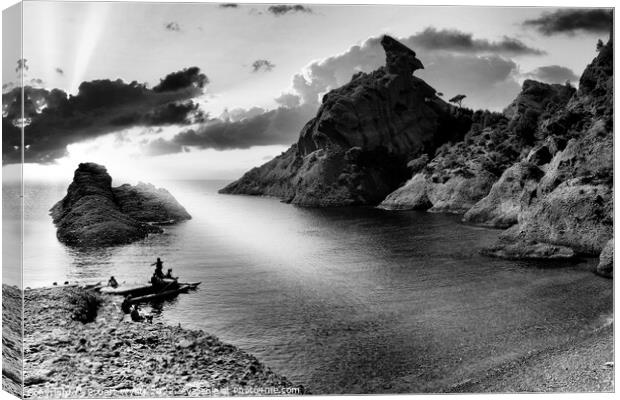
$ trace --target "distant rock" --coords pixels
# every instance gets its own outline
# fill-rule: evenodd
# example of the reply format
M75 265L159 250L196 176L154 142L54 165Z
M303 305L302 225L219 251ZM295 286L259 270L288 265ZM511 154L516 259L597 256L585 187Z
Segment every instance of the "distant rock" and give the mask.
M117 188L110 187L112 179L104 166L93 163L81 163L75 172L73 181L68 188L67 195L52 207L50 213L57 228L57 236L60 241L71 246L86 247L125 244L141 239L152 233L161 233L162 229L155 224L160 223L174 223L192 218L165 189L157 189L151 185L141 184L136 186L124 185Z
M287 151L259 168L254 168L237 181L222 189L220 193L276 196L294 204L309 206L376 205L406 180L408 173L407 162L424 154L432 154L441 143L460 140L471 124L469 115L444 102L436 95L436 91L422 80L412 75L415 70L423 67L414 52L394 39L386 36L381 41L386 54L386 66L370 73L357 72L349 83L326 94L317 115L302 129L298 142Z
M600 255L599 259L599 263L596 270L597 273L603 276L611 278L613 277L613 268L614 246L614 239L612 238L607 242Z

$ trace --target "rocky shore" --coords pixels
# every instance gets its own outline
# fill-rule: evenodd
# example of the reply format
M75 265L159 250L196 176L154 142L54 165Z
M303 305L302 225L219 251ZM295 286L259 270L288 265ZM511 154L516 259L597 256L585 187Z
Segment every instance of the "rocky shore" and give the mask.
M83 247L93 247L126 244L143 238L152 233L160 233L164 231L158 225L175 223L192 218L166 189L159 189L150 184L140 183L135 186L125 184L115 188L111 186L112 179L104 166L93 163L81 163L75 172L73 180L67 191L67 195L52 207L50 213L57 228L57 236L60 241L70 246Z
M294 395L306 392L303 387L297 386L259 362L256 358L231 345L223 343L217 338L202 331L189 330L160 323L133 322L120 311L120 298L106 295L94 294L77 287L56 287L25 290L24 385L24 397L123 397L136 396L153 397L229 395Z
M463 382L448 389L447 392L456 393L511 393L580 392L586 392L609 393L614 391L614 348L613 327L611 323L583 337L560 346L531 354L523 358L500 365L493 369L488 371L481 377Z
M22 352L22 295L21 291L18 287L2 284L2 390L12 394L18 397L22 397L22 367L23 363Z

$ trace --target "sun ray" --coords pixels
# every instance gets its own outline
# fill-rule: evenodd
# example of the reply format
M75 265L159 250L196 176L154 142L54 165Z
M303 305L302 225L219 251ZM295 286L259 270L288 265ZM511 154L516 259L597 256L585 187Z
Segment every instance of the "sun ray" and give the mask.
M70 93L76 93L80 84L84 78L94 52L101 37L107 18L109 3L94 3L88 4L89 9L84 19L81 29L81 35L79 45L76 53L76 57L73 72L73 80L70 89Z

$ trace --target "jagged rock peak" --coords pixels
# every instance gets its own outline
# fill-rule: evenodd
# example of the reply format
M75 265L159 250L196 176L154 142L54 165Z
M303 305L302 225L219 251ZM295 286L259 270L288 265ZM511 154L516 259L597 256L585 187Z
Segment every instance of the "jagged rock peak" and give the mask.
M411 75L415 70L424 69L422 62L417 58L415 52L397 40L387 35L384 35L380 42L386 54L386 68L389 73L401 75Z

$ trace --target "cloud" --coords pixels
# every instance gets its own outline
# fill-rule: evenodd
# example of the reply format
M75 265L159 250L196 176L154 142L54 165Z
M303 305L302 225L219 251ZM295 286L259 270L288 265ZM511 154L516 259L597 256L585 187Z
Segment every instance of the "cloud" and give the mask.
M294 108L279 107L273 110L267 111L256 108L252 109L244 115L243 110L238 110L238 114L232 119L211 119L196 129L189 129L178 134L164 144L159 139L155 145L157 148L170 149L185 149L190 146L202 149L208 148L220 150L237 149L245 149L256 146L272 145L276 144L289 145L296 141L301 129L316 113L316 108L307 105Z
M478 108L501 109L512 100L520 90L518 82L518 66L508 56L530 54L542 54L540 50L534 49L515 39L505 37L498 41L491 41L484 39L474 39L471 35L454 30L437 30L433 28L428 28L409 37L399 39L402 43L415 50L426 67L416 73L439 91L451 97L457 94L466 94L468 106ZM385 54L380 44L380 37L371 37L359 45L352 46L344 53L313 62L305 67L301 73L294 75L292 82L292 90L275 99L280 104L290 106L297 104L311 104L318 106L323 95L328 91L349 82L353 74L359 71L370 72L385 64Z
M313 13L313 10L311 8L301 5L273 5L268 8L267 11L276 16L279 16L291 13Z
M174 142L170 141L160 138L149 142L145 140L141 146L142 151L147 155L155 156L178 153L184 150L182 146Z
M58 67L56 67L55 70L56 73L60 75L64 75L64 70L62 68Z
M235 3L223 3L218 5L219 8L238 8L239 6L239 4Z
M176 22L173 21L165 24L165 29L169 31L175 32L179 32L181 30L180 25Z
M535 79L545 82L550 83L564 83L567 81L576 81L580 78L569 68L557 65L550 65L546 66L543 66L536 69L525 74L524 76Z
M168 75L152 90L137 82L126 83L120 80L98 80L82 83L79 87L77 96L68 96L64 91L57 89L49 90L30 87L24 87L24 108L27 125L24 134L26 147L25 156L27 162L47 163L66 155L66 147L70 144L93 138L110 132L135 126L145 126L194 123L205 121L206 117L191 99L200 94L208 81L198 68L193 67ZM8 134L3 137L3 164L19 161L21 140L19 135L20 115L20 88L15 88L11 92L3 94L3 128Z
M283 93L278 97L274 99L277 103L283 106L288 107L296 107L300 105L300 97L294 94L290 93Z
M490 41L486 39L474 39L472 34L456 30L438 30L432 27L428 27L423 31L407 38L403 42L410 47L427 49L428 50L446 50L467 53L473 53L490 52L512 54L516 55L521 54L542 55L546 53L542 50L530 47L518 39L505 36L499 41Z
M597 33L609 33L613 23L613 16L611 10L607 9L564 9L551 13L545 13L538 18L524 21L522 25L534 27L540 32L548 36L561 33L572 35L579 31Z
M270 72L275 66L276 65L267 60L263 59L260 59L255 61L252 64L252 72L257 73L255 72L263 71Z
M197 67L191 67L167 75L164 79L160 80L160 83L153 88L153 91L158 92L173 91L188 88L193 88L197 90L203 89L209 82L209 80L205 74L200 73L200 69Z

